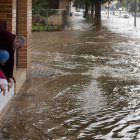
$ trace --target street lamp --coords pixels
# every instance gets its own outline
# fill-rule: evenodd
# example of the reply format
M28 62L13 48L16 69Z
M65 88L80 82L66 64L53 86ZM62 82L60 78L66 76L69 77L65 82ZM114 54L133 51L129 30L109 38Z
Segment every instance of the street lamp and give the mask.
M125 1L125 10L126 12L127 8L126 0Z
M19 0L16 0L16 35L20 34L19 33ZM19 53L17 48L16 53L16 65L18 68L19 64Z
M135 0L135 10L134 21L134 25L136 28L136 10L137 6L136 5L137 5L136 0Z
M110 0L108 0L108 20L109 18L109 10L110 4Z

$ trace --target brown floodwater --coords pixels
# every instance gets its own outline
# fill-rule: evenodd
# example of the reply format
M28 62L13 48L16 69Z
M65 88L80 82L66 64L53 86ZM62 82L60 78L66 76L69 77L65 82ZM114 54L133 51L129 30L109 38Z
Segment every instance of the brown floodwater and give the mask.
M29 73L28 78L18 94L13 101L8 111L1 122L1 127L0 140L78 140L92 140L96 139L101 140L111 140L115 139L120 140L133 140L140 139L140 68L139 60L140 56L140 42L134 39L123 37L119 34L113 33L104 28L102 31L98 32L93 29L92 25L79 18L70 19L70 23L67 27L67 29L61 32L39 32L31 34L33 38L32 53L32 69Z

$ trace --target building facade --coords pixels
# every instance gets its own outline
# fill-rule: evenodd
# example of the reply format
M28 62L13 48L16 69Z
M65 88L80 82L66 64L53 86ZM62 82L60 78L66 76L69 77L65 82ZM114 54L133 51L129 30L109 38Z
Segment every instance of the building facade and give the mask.
M3 28L15 34L20 34L25 36L27 40L27 44L26 47L25 47L20 50L19 51L16 58L18 59L18 68L26 68L28 69L31 65L31 29L32 25L31 21L32 17L32 0L0 0L0 28Z
M31 67L31 39L32 17L32 0L0 0L0 28L8 31L15 34L20 34L26 37L27 42L25 47L21 48L18 52L15 53L15 63L14 76L16 80L16 83L10 90L8 94L6 89L6 93L4 97L1 93L0 96L0 101L1 99L0 106L1 106L0 111L0 119L7 110L10 104L10 100L14 97L15 93L17 93L25 81L26 80L27 72ZM18 64L18 65L15 64L19 63Z

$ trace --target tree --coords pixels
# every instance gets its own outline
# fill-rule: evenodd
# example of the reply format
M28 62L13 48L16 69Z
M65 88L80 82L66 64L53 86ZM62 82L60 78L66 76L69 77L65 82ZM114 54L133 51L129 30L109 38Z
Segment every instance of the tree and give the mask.
M91 15L96 17L92 17L94 18L94 21L93 26L94 24L99 31L101 27L101 2L104 0L75 0L75 6L80 7L82 5L84 8L85 6L85 13L84 17L86 18L88 14L90 7L91 9ZM94 13L95 10L95 15Z
M93 16L94 20L93 26L94 24L99 31L101 28L101 4L103 4L103 3L112 1L114 0L75 0L75 6L79 8L84 7L85 9L85 16L86 18L88 13L90 8L91 8L91 15ZM124 1L122 0L117 0L120 1Z
M33 0L33 4L32 5L34 10L41 9L46 9L48 6L48 0Z
M117 9L120 4L122 7L126 7L126 9L128 9L132 12L136 11L135 10L135 0L120 0L122 1L118 1L118 3L116 5ZM137 4L137 9L140 13L140 0L136 0Z

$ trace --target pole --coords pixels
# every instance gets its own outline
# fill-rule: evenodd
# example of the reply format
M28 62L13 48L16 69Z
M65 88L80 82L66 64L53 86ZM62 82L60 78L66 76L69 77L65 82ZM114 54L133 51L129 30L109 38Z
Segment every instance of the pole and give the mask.
M136 8L137 8L136 4L136 0L135 1L135 10L134 21L134 25L136 28Z
M126 0L125 1L125 12L127 9Z
M19 15L19 7L18 9L19 5L19 1L17 0L16 1L16 35L20 34L18 33L18 29L19 23L18 25L19 19L18 21ZM19 64L18 53L18 49L16 49L16 65L18 68Z
M109 18L109 10L110 0L108 0L108 20Z

